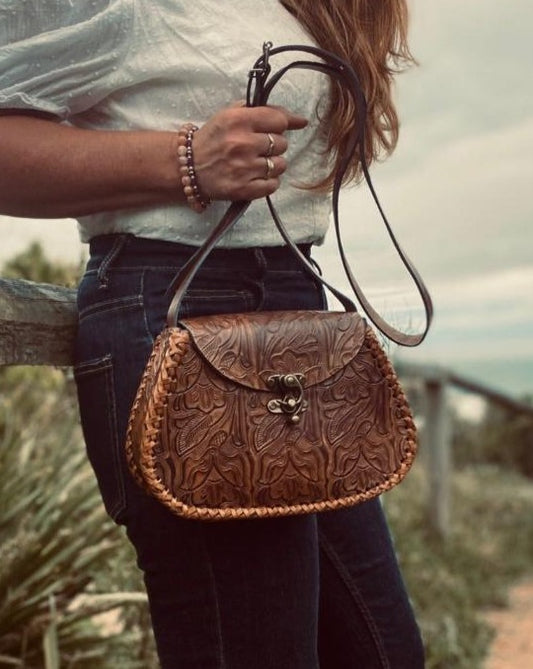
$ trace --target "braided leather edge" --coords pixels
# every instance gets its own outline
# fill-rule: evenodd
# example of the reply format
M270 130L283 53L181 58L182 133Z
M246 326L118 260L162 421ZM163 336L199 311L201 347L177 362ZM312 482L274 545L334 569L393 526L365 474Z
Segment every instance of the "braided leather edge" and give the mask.
M155 342L141 378L133 404L130 410L126 434L125 447L126 461L130 471L138 484L144 486L144 482L135 460L134 451L133 438L134 422L142 406L147 384L152 372L154 361L159 352L161 345L161 334Z
M190 336L186 331L175 328L164 330L157 338L143 374L129 417L126 439L126 457L129 468L136 481L149 492L155 494L152 488L153 482L159 480L155 476L154 458L153 453L159 442L159 435L162 413L168 401L169 394L173 391L175 371L180 364L190 341ZM156 375L156 383L146 400L146 389L154 373L154 364L164 346L169 346L168 360L172 360L172 365L161 364L160 373ZM141 442L139 459L135 459L134 432L134 425L140 411L143 411L143 428L141 434L137 436Z
M223 520L277 517L327 511L350 506L372 499L400 483L411 468L417 451L416 428L408 402L394 369L373 331L367 327L366 342L397 402L397 411L401 411L406 437L405 456L398 469L381 484L356 494L332 500L318 502L279 506L216 508L191 506L179 501L162 483L156 474L154 450L157 446L162 413L168 401L176 371L190 344L190 335L185 331L172 328L166 342L170 349L167 357L174 362L163 369L147 403L145 413L146 418L139 467L135 461L131 439L132 417L129 422L127 444L128 462L135 477L149 493L153 495L175 514L186 518L204 520ZM150 358L131 413L139 409L151 369L162 344L160 340Z

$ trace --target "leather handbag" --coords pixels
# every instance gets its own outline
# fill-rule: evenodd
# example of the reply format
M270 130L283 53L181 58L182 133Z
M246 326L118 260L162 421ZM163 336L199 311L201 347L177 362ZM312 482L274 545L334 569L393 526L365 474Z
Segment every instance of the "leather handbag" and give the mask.
M417 452L416 432L411 410L392 366L371 327L357 311L353 302L323 280L289 237L270 198L266 200L281 237L301 261L303 269L331 290L346 310L341 312L301 311L260 312L178 319L180 304L195 273L214 246L249 206L250 202L234 202L206 241L184 266L169 288L175 293L167 315L167 326L157 339L143 375L130 416L125 449L131 472L141 486L175 513L188 518L212 520L279 516L331 510L371 499L399 483L407 473ZM360 123L346 149L344 167L336 176L333 192L333 214L340 254L351 285L366 314L385 335L402 345L415 346L424 339L432 318L432 302L422 280L395 239L372 186L364 155L364 123ZM340 236L338 198L344 172L357 147L365 177L396 249L416 284L426 311L426 327L420 335L404 334L385 322L366 300L349 267ZM313 68L341 80L353 97L361 120L365 115L365 103L355 71L336 56L315 47L291 46L273 48L268 42L250 74L247 102L249 106L266 104L273 87L288 70L297 67ZM271 75L270 57L285 51L303 51L321 59L295 61Z

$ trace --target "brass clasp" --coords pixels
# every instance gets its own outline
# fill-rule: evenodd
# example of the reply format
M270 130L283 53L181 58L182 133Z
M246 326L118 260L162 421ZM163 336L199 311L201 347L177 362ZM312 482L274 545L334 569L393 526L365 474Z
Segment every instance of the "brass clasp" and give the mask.
M308 409L308 402L303 398L304 392L305 375L298 373L292 373L284 375L274 375L270 376L267 382L270 387L283 394L283 398L270 400L267 405L268 410L272 413L279 414L285 414L290 422L296 424L301 420L300 414Z

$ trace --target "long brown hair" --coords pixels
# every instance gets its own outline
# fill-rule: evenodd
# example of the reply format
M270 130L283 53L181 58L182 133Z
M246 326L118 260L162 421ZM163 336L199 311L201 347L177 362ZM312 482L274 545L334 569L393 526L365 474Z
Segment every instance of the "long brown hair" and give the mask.
M365 156L368 162L390 154L396 146L399 132L399 122L392 96L393 77L414 62L407 43L407 24L408 14L406 0L280 0L281 4L294 15L320 47L332 52L349 62L358 74L367 101L366 138ZM331 187L336 169L340 160L341 150L353 125L358 122L354 105L338 83L333 81L329 107L321 120L327 146L326 153L330 158L331 171L319 184L313 184L310 188L323 190ZM359 160L357 156L346 176L345 181L358 180L361 175Z

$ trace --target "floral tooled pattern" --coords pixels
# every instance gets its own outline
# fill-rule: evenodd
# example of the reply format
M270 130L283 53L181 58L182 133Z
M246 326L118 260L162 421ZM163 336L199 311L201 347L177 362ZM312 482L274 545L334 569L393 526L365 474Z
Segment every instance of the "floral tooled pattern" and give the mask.
M251 314L235 314L204 318L185 319L181 324L191 334L197 349L208 362L227 378L252 388L268 390L267 379L273 374L305 373L308 384L314 385L341 369L356 355L364 340L366 328L365 321L355 314L315 311L296 312L263 312Z
M372 332L356 314L328 314L327 320L306 330L282 313L264 323L265 314L246 314L238 328L208 319L185 323L196 344L191 343L187 334L177 328L165 331L154 368L173 380L164 382L163 399L149 409L157 414L156 435L146 440L137 420L132 450L143 450L143 456L134 459L144 463L145 480L169 506L211 509L236 508L250 510L268 507L305 509L328 499L333 505L368 499L397 483L406 474L416 450L414 424L406 401L390 364ZM277 394L256 381L271 372L306 374L305 395L309 407L297 424L290 423L284 415L270 413L266 405ZM179 354L170 343L174 337L179 339ZM145 410L152 399L145 395Z

